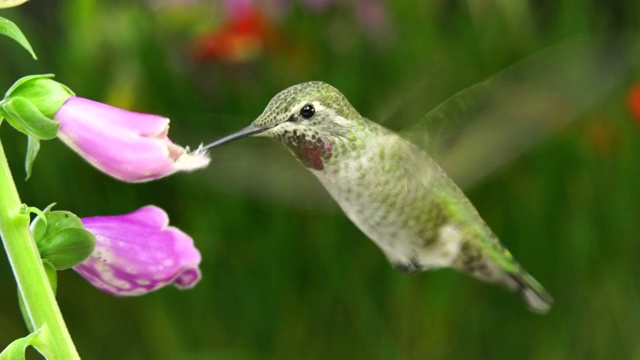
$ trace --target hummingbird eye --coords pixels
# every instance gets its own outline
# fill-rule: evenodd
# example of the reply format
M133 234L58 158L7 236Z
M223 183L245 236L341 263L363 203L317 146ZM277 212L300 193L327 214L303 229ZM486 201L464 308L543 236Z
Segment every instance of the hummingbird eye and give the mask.
M306 119L310 119L315 114L315 110L314 106L310 104L306 104L301 108L300 113L301 116Z

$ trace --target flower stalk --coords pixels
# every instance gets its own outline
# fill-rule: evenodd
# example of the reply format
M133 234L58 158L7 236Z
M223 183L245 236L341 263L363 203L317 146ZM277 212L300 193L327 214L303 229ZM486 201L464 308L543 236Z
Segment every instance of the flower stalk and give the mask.
M25 321L30 321L33 329L38 329L46 324L48 330L39 336L36 347L48 360L65 359L80 359L62 316L36 246L29 228L29 214L24 212L1 142L0 143L0 234L17 283L20 295L24 301L25 307L30 318Z

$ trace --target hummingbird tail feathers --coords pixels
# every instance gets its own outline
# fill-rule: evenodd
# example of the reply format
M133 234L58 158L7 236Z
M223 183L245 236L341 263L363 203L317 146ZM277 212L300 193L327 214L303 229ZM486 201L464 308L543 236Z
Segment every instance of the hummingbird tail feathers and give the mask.
M542 314L547 313L550 309L554 299L548 294L541 284L526 272L522 271L522 272L509 273L510 278L513 282L511 288L518 293L527 304L531 311Z

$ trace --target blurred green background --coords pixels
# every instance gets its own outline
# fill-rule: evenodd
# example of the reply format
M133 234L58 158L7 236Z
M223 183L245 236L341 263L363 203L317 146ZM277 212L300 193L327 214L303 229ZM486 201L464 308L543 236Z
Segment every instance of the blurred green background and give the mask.
M120 183L96 171L58 141L44 143L31 180L21 181L26 140L5 124L0 133L24 202L42 208L52 202L81 216L124 213L152 203L167 210L172 223L192 235L203 256L201 282L189 292L167 288L139 298L116 298L96 290L71 270L60 274L58 299L78 349L85 359L280 359L292 358L449 359L640 359L640 120L630 115L627 99L630 87L640 80L640 66L611 93L572 125L466 191L482 216L525 267L549 290L557 302L546 317L530 313L516 295L447 270L410 275L393 271L382 254L328 199L310 175L276 144L265 140L248 140L219 149L208 169L138 185ZM269 1L257 3L259 17L245 24L217 2L156 0L141 1L35 0L22 7L0 12L20 25L39 55L37 63L9 39L0 39L0 89L6 89L19 77L33 73L51 73L81 96L134 110L166 115L172 119L171 137L176 143L196 146L249 124L276 92L301 81L323 80L339 88L364 115L373 117L398 104L416 119L449 96L545 46L587 34L611 32L636 36L640 26L640 3L631 1L549 0L388 1L361 0ZM26 334L16 302L14 281L4 256L0 262L0 282L5 285L0 302L0 346ZM429 96L409 98L410 89L431 75L439 80L424 91ZM258 185L260 181L274 182L284 195ZM233 37L249 27L249 41ZM390 117L384 124L398 127Z

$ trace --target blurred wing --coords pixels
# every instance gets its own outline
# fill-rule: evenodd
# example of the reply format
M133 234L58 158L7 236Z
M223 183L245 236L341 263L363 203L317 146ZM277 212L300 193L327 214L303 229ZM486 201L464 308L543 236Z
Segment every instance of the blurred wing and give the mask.
M417 144L435 159L461 188L469 187L545 139L555 134L590 108L602 101L624 78L631 68L631 47L627 41L582 40L549 48L526 59L493 76L454 95L435 108L413 125L401 132L404 137Z

